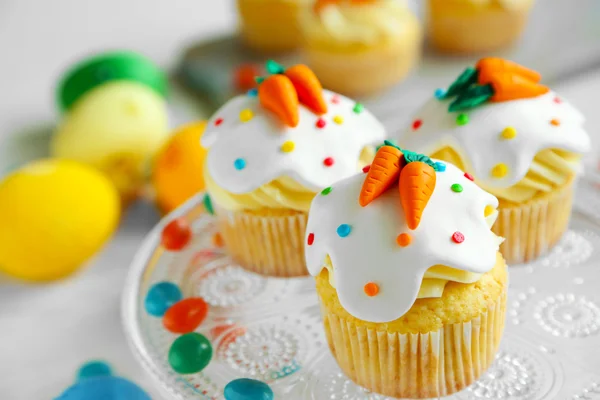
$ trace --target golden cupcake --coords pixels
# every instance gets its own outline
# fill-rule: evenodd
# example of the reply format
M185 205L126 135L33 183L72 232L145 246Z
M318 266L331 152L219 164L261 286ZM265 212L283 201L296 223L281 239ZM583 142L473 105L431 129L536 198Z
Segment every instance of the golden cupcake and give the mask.
M441 51L449 53L462 54L487 52L510 45L518 39L525 27L534 0L428 0L428 32L430 40L435 47Z
M240 17L240 28L243 41L253 49L262 52L281 52L293 50L299 47L301 42L301 35L298 21L300 13L311 5L311 0L237 0L238 9Z
M315 278L329 347L343 372L357 384L382 395L400 398L436 398L457 392L473 383L493 362L504 329L507 281L507 267L498 250L501 240L490 229L497 214L498 199L480 188L456 167L397 147L388 143L378 151L368 173L360 174L334 184L330 193L316 196L310 210L307 231L306 259L309 271Z
M205 172L206 188L213 202L224 242L233 259L246 269L265 275L286 277L307 275L304 258L304 236L308 210L315 193L329 191L331 183L356 173L372 160L374 152L373 144L383 141L384 127L360 103L321 88L319 81L307 66L297 65L286 69L270 61L266 68L273 73L261 82L256 92L234 98L217 111L208 123L202 142L208 150Z
M308 63L326 88L350 95L366 95L382 90L402 80L411 69L418 59L422 37L421 27L417 18L403 1L393 0L319 0L314 7L303 14L301 20L301 26L304 38L304 52Z
M469 172L480 186L500 199L499 217L493 228L495 233L507 239L500 249L509 264L531 261L555 245L567 228L571 212L574 182L581 169L581 155L590 149L590 140L583 126L584 118L575 108L547 87L539 83L541 76L536 72L509 61L497 58L484 58L473 68L467 68L447 90L438 90L435 98L430 99L415 115L409 127L399 136L399 144L452 163Z

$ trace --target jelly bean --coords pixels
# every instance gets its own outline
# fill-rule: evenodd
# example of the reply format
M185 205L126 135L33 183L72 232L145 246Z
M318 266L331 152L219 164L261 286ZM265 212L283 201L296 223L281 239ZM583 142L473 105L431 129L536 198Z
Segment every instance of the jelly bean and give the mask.
M199 372L205 368L209 363L212 357L212 346L206 337L198 333L188 333L181 336L174 341L169 351L168 360L172 368L177 372L181 374L190 374Z
M168 282L161 282L152 286L148 292L145 299L145 307L147 312L151 315L158 317L162 317L171 306L182 299L182 294L179 288L175 284Z
M274 394L271 388L266 383L256 380L244 378L231 381L224 387L224 396L226 400L274 400Z
M180 301L168 309L164 315L163 320L163 324L166 329L174 333L188 333L194 331L202 322L206 317L208 310L208 304L201 298L189 298Z
M143 390L135 384L123 378L111 376L100 376L81 380L69 388L54 400L151 400L150 396Z
M104 376L111 376L112 372L111 367L106 363L102 361L90 361L81 366L77 374L77 380L81 380L89 378Z
M192 235L191 228L185 219L181 218L176 218L165 226L162 232L161 244L168 250L173 251L178 251L184 248L190 240Z

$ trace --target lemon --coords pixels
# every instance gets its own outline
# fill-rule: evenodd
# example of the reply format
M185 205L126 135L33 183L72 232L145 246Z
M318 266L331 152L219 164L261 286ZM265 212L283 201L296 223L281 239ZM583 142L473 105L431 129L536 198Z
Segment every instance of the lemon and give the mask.
M80 163L64 160L42 160L30 164L8 175L0 184L0 271L17 278L35 281L47 281L63 277L73 272L102 247L117 227L120 213L120 201L118 193L114 186L104 175L92 168Z

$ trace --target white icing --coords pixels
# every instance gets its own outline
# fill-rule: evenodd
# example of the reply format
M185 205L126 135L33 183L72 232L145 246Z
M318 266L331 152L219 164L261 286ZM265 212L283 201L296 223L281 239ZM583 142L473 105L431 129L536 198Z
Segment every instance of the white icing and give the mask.
M559 103L555 102L556 93L550 92L534 98L486 104L472 109L459 112L448 112L448 106L452 100L439 100L433 97L415 114L410 127L399 134L398 143L402 146L424 154L431 154L445 147L453 147L461 156L466 170L471 173L487 188L506 188L514 185L526 175L536 154L541 150L553 148L579 153L584 153L590 150L590 139L583 127L584 116L567 102L563 100ZM499 163L508 165L508 174L502 178L496 178L491 175L492 168ZM508 126L516 129L517 135L513 140L501 139L501 132ZM462 126L457 125L456 118L461 113L467 114L469 122ZM412 130L412 122L417 119L422 120L421 128ZM552 119L560 120L560 125L556 126L551 124Z
M497 208L498 200L465 177L462 171L448 163L445 172L437 172L435 189L423 213L418 229L412 231L407 227L397 185L389 189L381 196L365 207L359 206L358 199L366 174L360 174L334 184L329 195L317 195L312 203L307 228L307 236L314 233L314 243L306 246L306 259L309 272L316 276L321 272L326 255L330 256L334 271L335 285L341 305L352 315L362 320L374 322L388 322L403 316L415 302L425 271L436 264L477 273L489 272L495 265L497 251L502 240L491 231L484 215L484 210L487 204ZM410 233L413 242L407 247L400 247L395 240L400 233ZM371 298L364 293L364 285L371 281L379 285L379 293ZM353 228L347 237L339 237L336 230L340 224L348 224ZM464 242L457 244L450 239L457 230L465 235ZM463 191L459 193L452 191L451 185L456 183L462 185Z
M299 124L295 127L286 126L271 112L263 108L257 97L239 96L226 103L210 120L202 140L203 146L210 147L207 159L208 170L215 182L224 189L235 194L247 193L281 176L288 176L310 189L317 191L336 181L356 173L361 152L365 146L381 143L385 136L385 130L382 124L364 108L359 114L354 112L355 101L323 89L323 94L328 106L328 113L320 117L301 104L299 111ZM239 117L240 111L250 109L254 115L249 122L241 122ZM288 153L282 151L280 146L287 141L294 141L295 149ZM234 163L237 158L244 158L246 166L242 171L235 168ZM327 122L325 128L318 128L315 123L321 118ZM328 157L335 159L332 166L325 166L323 162ZM333 121L336 115L344 119L341 125ZM215 126L215 121L220 118L224 120L219 126ZM336 105L330 100L335 97L339 100Z

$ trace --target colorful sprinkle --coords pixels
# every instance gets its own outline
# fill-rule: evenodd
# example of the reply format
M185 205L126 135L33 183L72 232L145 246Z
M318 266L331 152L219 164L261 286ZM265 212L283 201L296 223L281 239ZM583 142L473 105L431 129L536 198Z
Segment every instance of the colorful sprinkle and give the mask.
M489 205L486 205L485 209L484 207L484 217L487 217L491 215L496 210L493 206Z
M412 129L416 131L417 130L422 126L423 122L421 119L417 119L413 121L412 125Z
M343 117L338 115L336 115L333 119L333 120L336 124L341 125L344 121Z
M459 193L463 191L463 187L460 184L456 183L452 185L451 184L451 188L453 192Z
M234 161L234 165L235 169L239 170L243 170L246 166L246 162L243 158L239 158Z
M255 88L248 90L247 95L250 97L257 97L258 95L258 90Z
M211 198L210 197L208 194L205 194L203 200L203 204L206 211L211 215L215 215L215 213Z
M315 237L314 233L310 233L307 238L307 243L310 247L314 242Z
M221 234L217 232L213 235L212 242L213 246L220 248L224 247L224 243L225 245L223 238Z
M357 102L354 107L353 110L354 113L359 114L364 110L364 108L363 104Z
M562 103L562 99L558 98L560 97L555 97L553 100L555 103L560 104Z
M334 104L338 104L340 101L340 97L336 95L331 98L331 102Z
M508 140L512 139L516 137L517 133L516 129L513 127L507 127L502 131L501 136L502 138Z
M368 173L371 167L371 165L368 165L362 168L363 173Z
M316 127L321 129L325 127L326 125L326 121L324 119L320 118L316 121Z
M446 170L446 164L445 164L441 162L436 162L434 166L434 169L438 172L445 172Z
M402 247L405 247L411 244L412 240L412 236L411 235L406 233L401 233L403 234L398 235L396 239L397 244Z
M325 196L329 194L332 190L332 187L327 187L321 191L321 194Z
M376 283L370 282L366 284L363 289L365 294L370 297L376 296L379 292L379 287Z
M549 122L554 126L558 126L560 125L560 121L557 119L553 119Z
M457 231L453 233L452 237L452 241L458 244L464 242L465 238L463 234Z
M464 173L464 177L471 181L474 181L474 178L470 173L466 172Z
M346 237L350 234L352 229L350 225L346 224L342 224L338 226L337 231L338 236L343 237L341 238Z
M295 148L295 143L292 141L287 141L281 145L281 151L288 153L288 152L292 152Z
M446 93L445 89L439 88L435 90L434 95L437 99L443 99Z
M239 118L241 122L246 122L250 121L253 117L253 113L251 110L247 109L243 110L242 110L239 115Z
M323 164L328 167L332 166L334 163L334 159L332 157L328 157L324 159Z
M224 121L223 118L218 118L214 121L214 125L217 126L221 125L223 122Z
M462 113L457 116L456 121L457 125L463 126L464 125L468 124L469 120L469 117L465 114Z
M492 168L491 173L493 177L497 178L501 178L507 175L508 171L508 167L506 164L502 163L498 163Z

